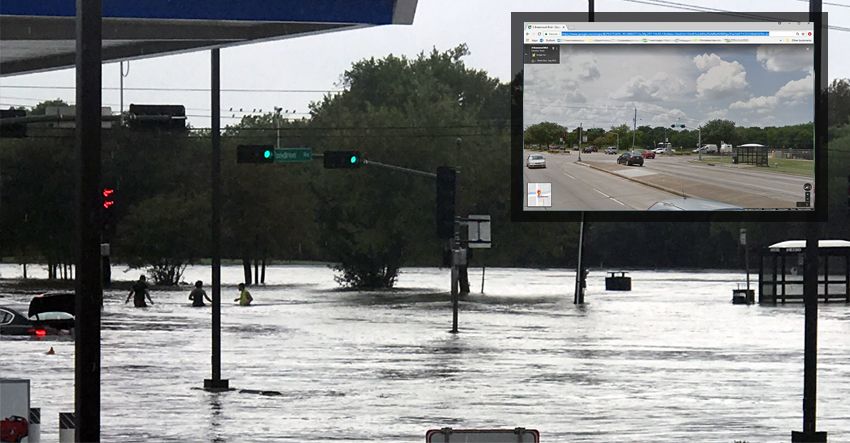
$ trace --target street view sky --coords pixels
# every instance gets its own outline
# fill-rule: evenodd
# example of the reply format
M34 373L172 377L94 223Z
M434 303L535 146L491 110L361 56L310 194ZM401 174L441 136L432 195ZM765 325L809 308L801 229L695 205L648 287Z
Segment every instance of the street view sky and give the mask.
M730 119L740 126L782 126L813 121L814 91L812 48L807 45L611 45L562 45L560 64L530 64L525 66L524 121L525 126L545 121L558 123L571 129L579 126L607 128L625 123L631 126L636 106L639 125L662 126L681 124L694 128L716 118Z
M509 31L511 11L586 11L587 0L419 0L413 25L376 27L228 48L221 51L222 88L253 88L258 92L222 92L223 124L232 124L254 109L269 113L276 106L295 112L294 117L307 116L309 103L318 100L328 91L339 90L340 75L355 61L371 57L381 58L389 54L412 56L432 49L445 50L466 42L472 54L464 60L468 66L487 71L491 75L507 82L510 78ZM192 53L133 61L124 83L126 88L209 88L209 51ZM0 106L32 106L42 100L59 98L74 103L74 70L67 70L0 78ZM194 127L209 127L210 101L209 92L178 90L129 90L124 93L124 103L145 103L184 104ZM680 0L681 3L734 11L808 11L808 2L796 0ZM850 77L850 58L840 55L850 42L850 32L830 31L829 44L829 78ZM596 11L675 11L679 10L622 0L596 0ZM830 24L850 26L850 8L827 5L823 7L830 15ZM103 87L117 87L119 83L119 63L109 63L103 67ZM119 102L118 90L104 90L103 104L117 110ZM37 88L18 88L14 86L37 86ZM293 92L293 90L307 90L319 92ZM47 87L64 87L68 89L47 89Z

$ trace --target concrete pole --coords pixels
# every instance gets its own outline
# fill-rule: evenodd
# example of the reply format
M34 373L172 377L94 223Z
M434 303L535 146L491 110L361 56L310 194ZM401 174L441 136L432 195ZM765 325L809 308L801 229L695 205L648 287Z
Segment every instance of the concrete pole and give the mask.
M77 199L77 274L75 284L75 411L76 425L70 436L77 441L100 442L100 413L101 315L102 293L100 239L102 226L101 183L101 162L102 46L102 0L76 0L76 146L78 170Z

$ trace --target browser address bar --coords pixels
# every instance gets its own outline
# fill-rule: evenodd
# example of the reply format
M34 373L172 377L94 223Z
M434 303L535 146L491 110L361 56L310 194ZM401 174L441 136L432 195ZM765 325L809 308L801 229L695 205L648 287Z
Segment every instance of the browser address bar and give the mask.
M742 37L767 37L772 34L767 31L562 31L560 36L618 36L641 37Z

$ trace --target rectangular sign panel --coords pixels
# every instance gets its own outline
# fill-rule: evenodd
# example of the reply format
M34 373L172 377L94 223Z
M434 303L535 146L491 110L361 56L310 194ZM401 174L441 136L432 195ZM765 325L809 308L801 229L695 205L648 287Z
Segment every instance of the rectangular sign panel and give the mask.
M464 430L460 429L442 428L444 429L429 430L426 434L426 443L539 443L540 439L539 432L535 430L520 428L509 430Z

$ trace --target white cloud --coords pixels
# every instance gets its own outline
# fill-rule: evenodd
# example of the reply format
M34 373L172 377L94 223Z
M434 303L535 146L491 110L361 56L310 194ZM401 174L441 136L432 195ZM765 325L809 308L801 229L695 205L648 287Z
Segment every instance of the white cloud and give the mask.
M813 53L810 48L805 45L764 45L757 47L756 58L766 70L775 72L786 71L798 71L811 70L814 62Z
M699 70L703 72L696 80L697 97L702 98L720 98L728 96L734 92L742 90L747 87L746 72L742 64L736 61L730 62L725 61L715 54L702 54L693 58L693 62Z
M587 98L580 92L575 90L570 90L565 92L564 97L568 103L583 103L587 102Z
M811 73L803 78L790 81L780 88L776 93L776 97L792 102L797 102L809 97L813 96L814 92L813 76Z
M798 103L813 95L813 75L810 74L805 77L797 80L791 80L784 85L772 96L763 96L753 97L745 101L737 101L731 104L729 108L732 109L754 111L763 113L773 110L780 104L785 105Z
M776 96L759 96L757 97L753 97L745 101L737 101L729 105L730 109L740 110L761 111L771 110L778 104L778 100Z
M617 90L609 94L609 98L620 100L651 101L664 100L682 93L685 88L684 82L677 78L671 78L666 72L658 72L652 77L648 79L641 76L635 76Z

